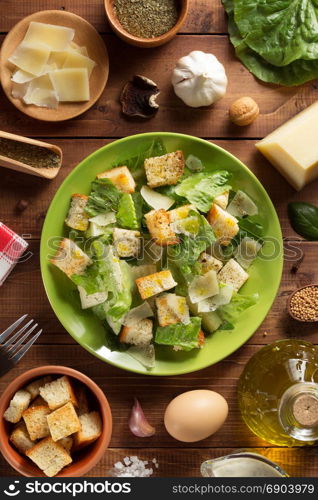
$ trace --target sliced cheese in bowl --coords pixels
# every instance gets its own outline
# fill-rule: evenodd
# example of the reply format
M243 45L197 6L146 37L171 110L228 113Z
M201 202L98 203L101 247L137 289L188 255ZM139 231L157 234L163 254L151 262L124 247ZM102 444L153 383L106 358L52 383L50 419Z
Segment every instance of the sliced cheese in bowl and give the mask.
M57 109L59 101L56 91L42 88L35 88L28 96L27 102L24 97L24 101L28 104L32 104L37 106L46 107L50 109Z
M55 64L57 68L58 69L62 69L67 56L69 52L69 50L64 50L66 51L52 51L49 58L48 63L51 64Z
M33 44L36 46L40 43L46 46L51 50L61 51L66 49L73 39L75 34L75 30L67 27L37 22L31 22L29 26L26 34L23 41L29 44Z
M34 79L34 75L23 70L19 69L18 70L14 72L11 78L12 82L18 83L19 84L23 84L29 82Z
M31 46L23 42L16 49L9 59L10 62L26 72L30 73L36 76L42 74L44 68L48 61L50 54L50 49L44 46L39 44L36 46Z
M64 69L60 69L50 72L50 76L53 87L57 93L60 101L65 102L87 101L90 99L89 82L87 68L66 68Z
M74 51L68 51L66 57L63 64L63 68L86 68L88 73L89 78L96 64L93 60L86 56Z

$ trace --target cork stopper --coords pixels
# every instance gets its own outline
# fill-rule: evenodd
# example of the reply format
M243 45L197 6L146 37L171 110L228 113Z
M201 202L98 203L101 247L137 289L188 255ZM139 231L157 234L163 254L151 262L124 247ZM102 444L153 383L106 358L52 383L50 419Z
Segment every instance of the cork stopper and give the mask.
M296 397L293 403L292 410L294 417L301 426L310 427L314 427L318 425L318 399L316 396L309 394L303 394Z

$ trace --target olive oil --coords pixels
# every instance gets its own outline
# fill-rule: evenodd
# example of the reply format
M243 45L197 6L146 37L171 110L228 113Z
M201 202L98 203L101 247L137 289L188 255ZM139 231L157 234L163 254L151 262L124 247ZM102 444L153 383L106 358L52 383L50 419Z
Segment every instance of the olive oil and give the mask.
M282 340L266 346L253 356L247 364L240 378L238 390L239 404L243 419L248 426L256 435L270 443L280 446L300 446L313 444L318 438L318 348L314 345L301 340Z

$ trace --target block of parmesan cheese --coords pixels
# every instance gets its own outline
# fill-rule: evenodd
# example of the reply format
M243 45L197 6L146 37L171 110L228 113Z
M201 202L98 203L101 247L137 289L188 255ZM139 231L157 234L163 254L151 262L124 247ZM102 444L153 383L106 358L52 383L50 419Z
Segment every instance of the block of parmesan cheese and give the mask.
M67 27L42 23L38 22L30 22L27 32L23 41L28 44L37 46L39 43L44 45L48 47L49 49L57 51L62 51L66 49L74 38L75 30Z
M60 102L88 101L90 99L89 84L88 73L86 68L67 68L53 71L49 73L54 89L57 93Z
M318 127L318 101L301 112L256 144L257 149L270 161L296 190L301 190L305 185L318 178L318 137L317 133Z

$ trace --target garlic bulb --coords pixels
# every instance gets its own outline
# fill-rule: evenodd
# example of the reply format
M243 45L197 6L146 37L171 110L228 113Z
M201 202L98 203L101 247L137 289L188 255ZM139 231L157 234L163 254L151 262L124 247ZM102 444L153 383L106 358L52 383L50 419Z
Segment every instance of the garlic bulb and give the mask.
M177 63L172 75L172 82L176 95L184 101L188 106L193 107L209 106L225 95L228 82L224 67L213 54L205 53L201 51L192 51L189 55L182 57Z

